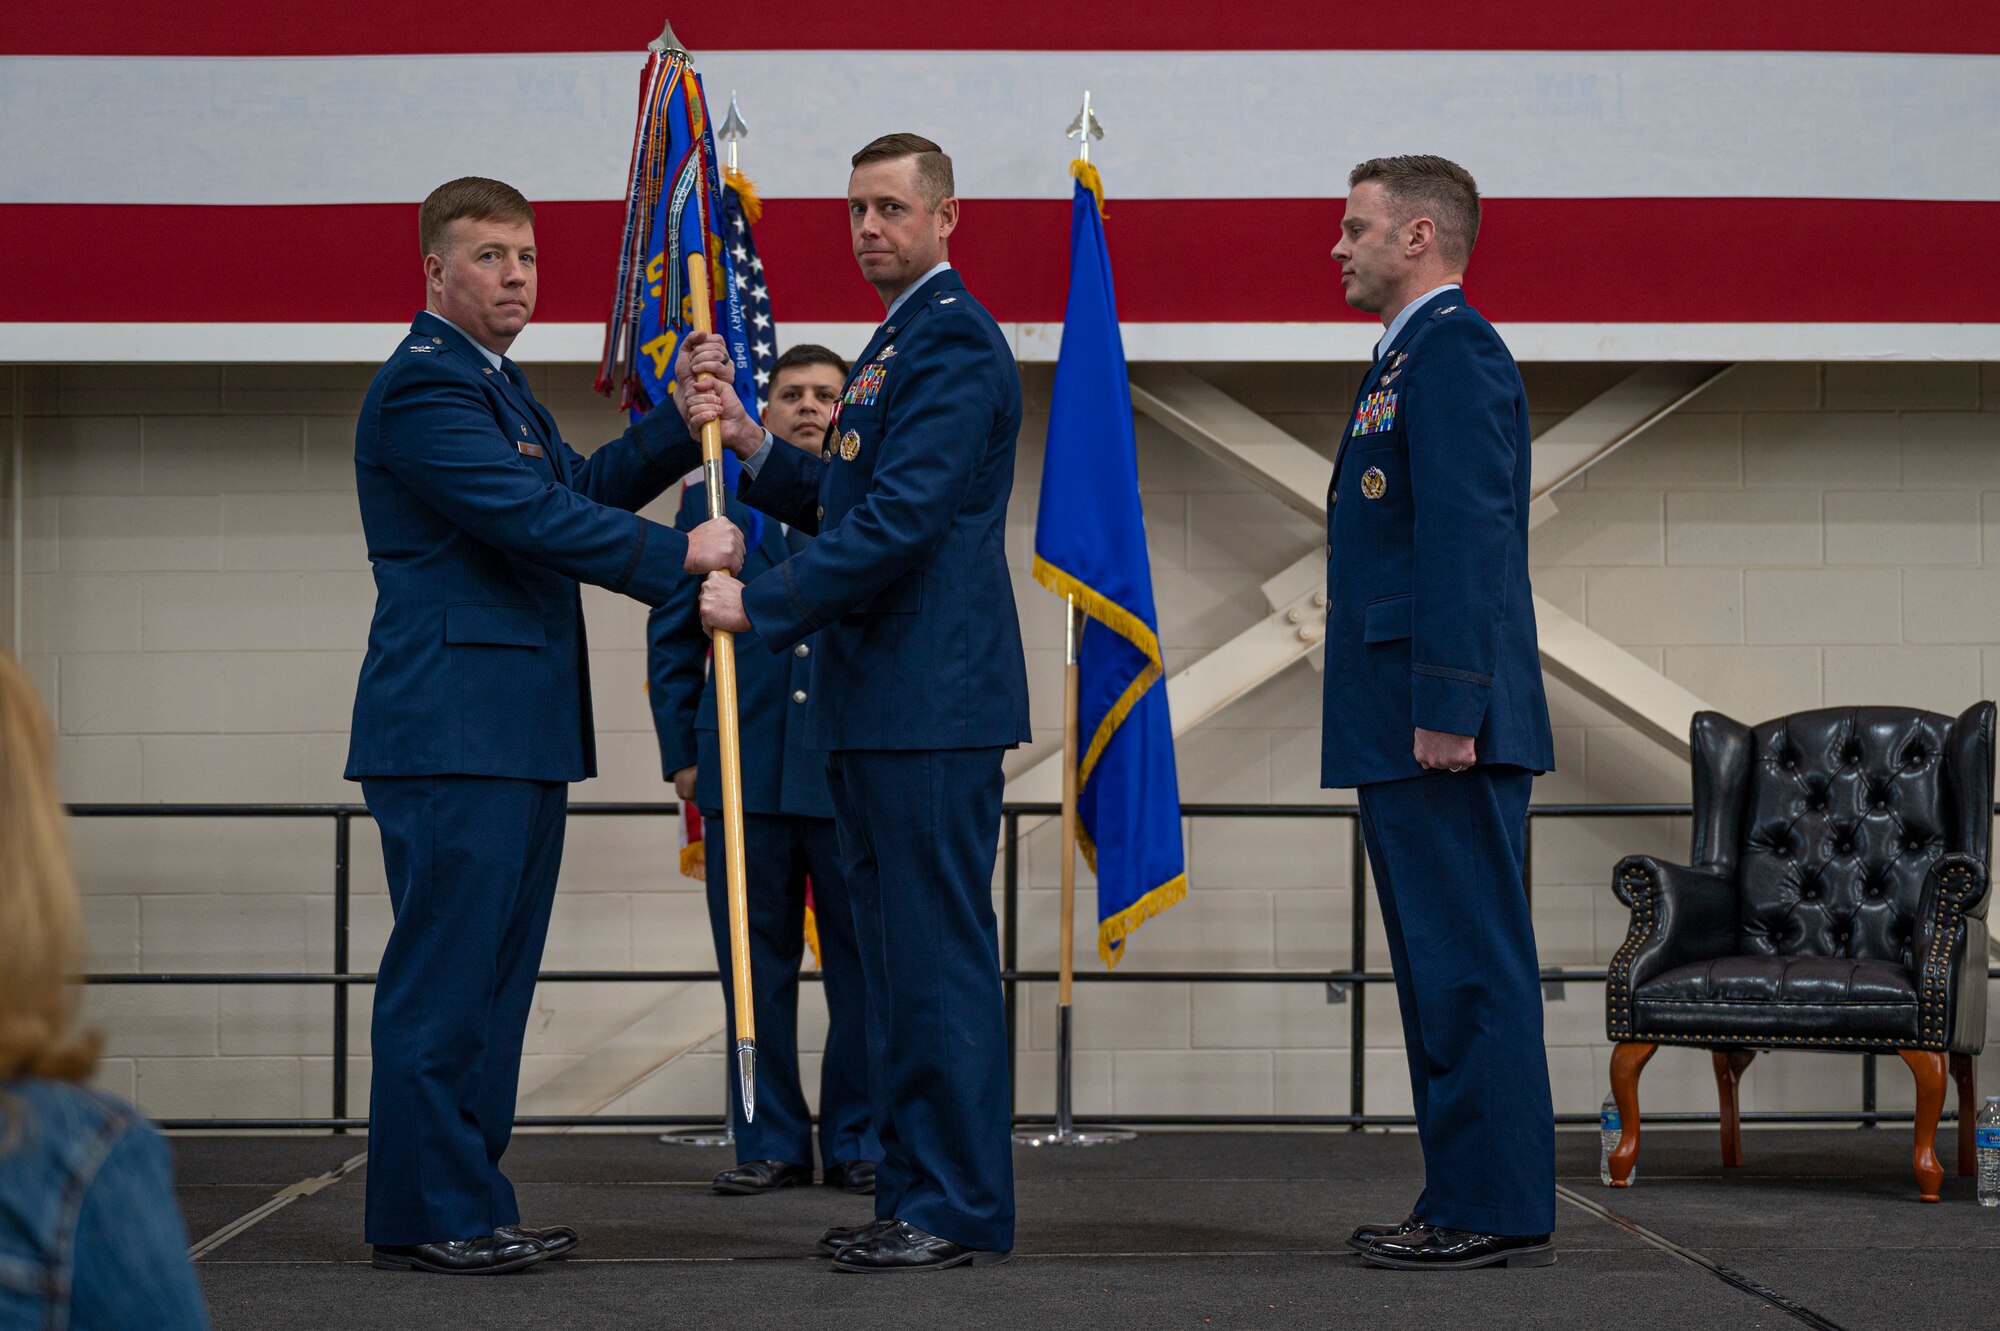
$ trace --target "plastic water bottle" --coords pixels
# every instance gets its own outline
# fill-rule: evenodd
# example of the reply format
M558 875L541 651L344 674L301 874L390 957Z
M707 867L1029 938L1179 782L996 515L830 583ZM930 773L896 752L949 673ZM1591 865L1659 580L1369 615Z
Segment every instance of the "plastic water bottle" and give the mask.
M1977 1165L1977 1197L1980 1205L1986 1207L2000 1206L2000 1095L1988 1096L1975 1122L1975 1142Z
M1600 1181L1603 1186L1613 1186L1610 1163L1611 1155L1622 1139L1621 1119L1614 1094L1607 1094L1600 1111ZM1636 1161L1626 1181L1628 1186L1636 1181L1637 1167ZM1996 1140L2000 1140L2000 1118L1995 1119Z

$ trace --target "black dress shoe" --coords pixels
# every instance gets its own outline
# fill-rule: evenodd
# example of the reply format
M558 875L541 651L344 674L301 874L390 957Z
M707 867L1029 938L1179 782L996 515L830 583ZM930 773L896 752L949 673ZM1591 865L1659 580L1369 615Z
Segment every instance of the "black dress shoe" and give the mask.
M758 1195L786 1188L809 1186L813 1183L813 1169L808 1165L796 1165L774 1159L745 1162L716 1174L712 1184L712 1192L725 1195Z
M1347 1240L1348 1246L1358 1252L1363 1251L1375 1240L1409 1234L1423 1227L1422 1222L1413 1211L1404 1221L1394 1224L1373 1223L1357 1226Z
M1010 1252L980 1250L963 1246L921 1230L906 1222L898 1221L875 1235L841 1247L834 1256L833 1269L840 1272L859 1273L892 1273L942 1270L962 1265L990 1265L1006 1262Z
M495 1227L495 1237L503 1240L522 1239L539 1243L547 1249L549 1258L560 1258L568 1255L580 1242L578 1233L573 1227L565 1225L534 1227L513 1225Z
M1510 1267L1535 1267L1555 1264L1557 1257L1548 1234L1529 1236L1502 1236L1438 1228L1422 1228L1405 1235L1378 1239L1360 1252L1365 1263L1396 1269L1421 1270L1456 1270L1498 1265Z
M825 1185L851 1194L862 1195L874 1195L877 1163L866 1160L854 1160L834 1164L825 1170L823 1181Z
M863 1225L828 1228L817 1243L817 1250L828 1257L834 1256L840 1248L875 1237L898 1223L892 1219L876 1219Z
M496 1274L520 1270L552 1255L543 1244L523 1237L504 1237L497 1233L477 1238L411 1245L377 1245L373 1246L372 1265L380 1269L417 1271L442 1274Z

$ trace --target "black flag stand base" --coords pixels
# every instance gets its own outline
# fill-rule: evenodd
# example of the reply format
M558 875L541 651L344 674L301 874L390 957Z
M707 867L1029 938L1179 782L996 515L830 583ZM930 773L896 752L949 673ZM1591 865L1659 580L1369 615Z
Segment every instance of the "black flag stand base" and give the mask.
M1078 1128L1074 1123L1072 1085L1072 1024L1073 1006L1063 1003L1058 1010L1058 1051L1056 1121L1052 1128L1022 1129L1014 1133L1015 1144L1035 1147L1052 1146L1082 1147L1114 1145L1133 1140L1136 1134L1129 1131L1101 1128Z
M698 1127L686 1131L661 1134L655 1139L662 1144L703 1147L730 1147L735 1145L730 1109L731 1093L730 1079L736 1075L736 1070L725 1063L725 1078L724 1113L718 1126L710 1127Z

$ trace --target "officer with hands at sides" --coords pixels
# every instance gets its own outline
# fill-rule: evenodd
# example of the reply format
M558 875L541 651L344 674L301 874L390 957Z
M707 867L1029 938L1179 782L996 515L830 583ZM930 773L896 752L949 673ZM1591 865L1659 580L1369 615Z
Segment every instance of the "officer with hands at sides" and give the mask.
M1355 788L1395 973L1425 1168L1425 1186L1406 1221L1358 1227L1349 1241L1371 1265L1416 1269L1546 1265L1555 1261L1553 1121L1535 940L1522 877L1526 813L1533 776L1554 767L1527 564L1531 434L1524 387L1510 352L1460 288L1480 222L1478 190L1465 169L1437 156L1377 158L1355 168L1334 257L1348 304L1380 317L1385 327L1335 464L1328 498L1329 548L1322 785Z
M346 777L358 781L380 832L394 920L374 992L365 1233L378 1268L478 1275L520 1269L577 1247L571 1227L524 1228L512 1185L499 1168L513 1128L521 1051L560 867L569 783L595 774L580 581L658 605L693 575L742 567L742 533L725 519L683 533L635 514L701 459L673 407L655 411L585 459L566 443L507 352L533 315L538 289L533 209L514 188L472 176L439 186L418 210L427 306L370 384L356 425L356 486L378 596L355 700Z
M824 754L805 747L812 639L778 656L758 648L737 653L748 908L758 1039L756 1119L745 1122L736 1077L727 1077L738 1164L717 1174L712 1187L721 1194L754 1195L813 1183L813 1124L800 1084L797 1031L805 906L810 882L828 1020L820 1080L819 1149L826 1185L859 1194L873 1193L879 1148L870 1122L865 988L836 832ZM682 803L696 803L705 816L704 858L710 916L729 1016L729 1045L735 1041L729 933L715 689L708 667L709 639L699 619L699 581L686 578L649 617L649 692L665 771ZM817 459L849 368L832 350L809 344L791 347L774 361L764 421L774 438ZM727 514L747 535L743 578L755 578L811 545L810 534L754 512L732 494ZM676 526L693 530L709 512L704 488L692 482L684 493Z
M813 545L749 582L714 576L701 589L702 621L784 653L812 637L808 743L829 753L829 776L868 993L872 1112L882 1151L873 1223L830 1230L820 1241L839 1272L901 1272L1004 1261L1013 1245L1015 1219L1005 1027L990 882L998 840L1003 751L1029 739L1025 667L1003 535L1022 409L1018 371L1002 333L948 264L948 240L959 219L949 159L931 140L903 133L875 140L850 159L849 235L860 270L882 298L886 315L850 375L827 434L826 461L771 444L741 410L720 338L692 338L680 376L690 423L717 418L750 477L739 491L749 505L819 534Z

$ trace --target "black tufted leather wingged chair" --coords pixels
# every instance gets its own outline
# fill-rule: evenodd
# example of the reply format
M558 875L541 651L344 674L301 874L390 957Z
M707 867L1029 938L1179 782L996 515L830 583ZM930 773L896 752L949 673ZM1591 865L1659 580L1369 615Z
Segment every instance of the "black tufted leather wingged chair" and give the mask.
M1943 1176L1933 1148L1949 1070L1959 1088L1959 1173L1971 1175L1977 1056L1983 1047L1986 1020L1988 867L1992 821L1995 705L1984 701L1954 720L1935 713L1884 707L1833 708L1797 713L1750 728L1711 711L1692 722L1693 812L1692 865L1628 856L1614 870L1614 892L1633 912L1627 937L1608 967L1607 1026L1614 1049L1611 1080L1625 1132L1610 1165L1615 1186L1627 1183L1639 1149L1639 1073L1660 1043L1711 1048L1721 1101L1723 1163L1742 1163L1737 1084L1757 1050L1782 1048L1898 1054L1911 1068L1917 1087L1914 1164L1923 1201L1936 1202Z

